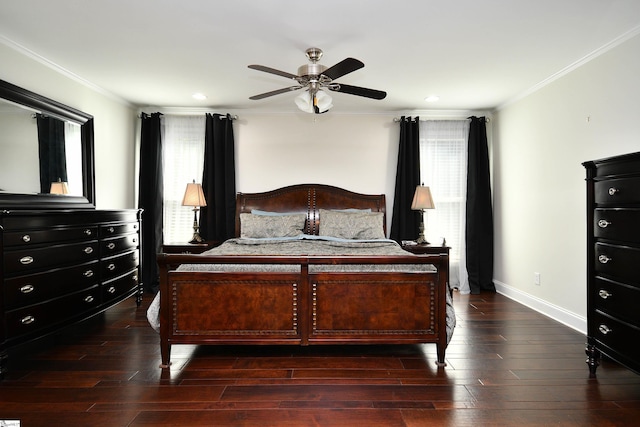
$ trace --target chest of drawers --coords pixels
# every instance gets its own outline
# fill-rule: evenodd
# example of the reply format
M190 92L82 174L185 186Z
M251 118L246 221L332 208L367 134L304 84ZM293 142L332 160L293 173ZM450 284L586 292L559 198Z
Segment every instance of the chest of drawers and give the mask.
M57 331L66 326L94 315L131 296L136 296L139 305L143 287L139 284L140 212L136 210L103 211L99 210L66 210L62 211L0 211L0 248L2 252L0 306L2 318L0 322L0 375L5 372L9 348Z
M640 350L637 344L640 340L640 248L640 152L583 163L587 174L587 326L587 363L593 377L603 354L640 374Z

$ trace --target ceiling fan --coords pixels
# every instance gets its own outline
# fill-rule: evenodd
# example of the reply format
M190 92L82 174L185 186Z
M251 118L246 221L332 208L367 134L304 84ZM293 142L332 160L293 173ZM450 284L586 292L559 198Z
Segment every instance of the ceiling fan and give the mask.
M338 83L333 80L364 67L362 62L353 58L348 58L328 68L318 63L323 54L322 50L318 48L310 48L305 51L310 63L298 67L297 75L261 65L248 65L249 68L285 77L296 81L296 85L264 93L250 97L251 100L259 100L272 96L296 90L305 89L304 93L296 97L296 104L302 111L319 114L328 111L332 106L332 99L325 91L333 91L380 100L386 98L386 92L372 89Z

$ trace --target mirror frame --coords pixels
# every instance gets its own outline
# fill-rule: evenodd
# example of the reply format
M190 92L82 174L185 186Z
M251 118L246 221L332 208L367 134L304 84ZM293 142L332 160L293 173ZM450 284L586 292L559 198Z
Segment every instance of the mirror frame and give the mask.
M82 176L83 196L11 193L0 193L0 210L21 209L95 209L95 175L93 121L93 116L0 79L0 98L63 120L81 124Z

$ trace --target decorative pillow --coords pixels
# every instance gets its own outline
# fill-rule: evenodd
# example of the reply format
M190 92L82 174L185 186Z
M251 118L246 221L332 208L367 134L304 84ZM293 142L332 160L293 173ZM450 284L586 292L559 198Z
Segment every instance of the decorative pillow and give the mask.
M375 239L385 239L383 224L383 212L349 212L320 209L320 222L319 235L350 239L368 240Z
M246 238L265 238L292 237L300 235L304 227L306 218L306 214L280 215L275 216L271 215L258 215L247 213L240 213L241 229L241 237Z

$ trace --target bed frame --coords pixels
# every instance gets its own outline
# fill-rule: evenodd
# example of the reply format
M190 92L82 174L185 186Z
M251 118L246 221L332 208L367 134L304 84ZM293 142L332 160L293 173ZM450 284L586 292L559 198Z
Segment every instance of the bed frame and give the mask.
M203 255L159 254L160 280L160 328L162 368L169 368L171 345L178 344L235 345L239 344L258 345L395 344L435 343L437 347L437 365L445 367L446 329L446 297L448 278L448 252L435 255L373 256L320 257L316 256L207 256ZM261 193L238 194L236 204L236 236L240 230L240 214L255 209L278 212L304 212L307 216L305 234L318 234L320 221L319 210L347 208L369 209L385 213L385 196L360 194L327 185L301 184ZM300 265L300 273L200 272L175 271L178 265L196 263L247 263L251 264L274 263ZM311 273L308 267L315 264L370 264L432 264L436 269L430 272L340 273Z

